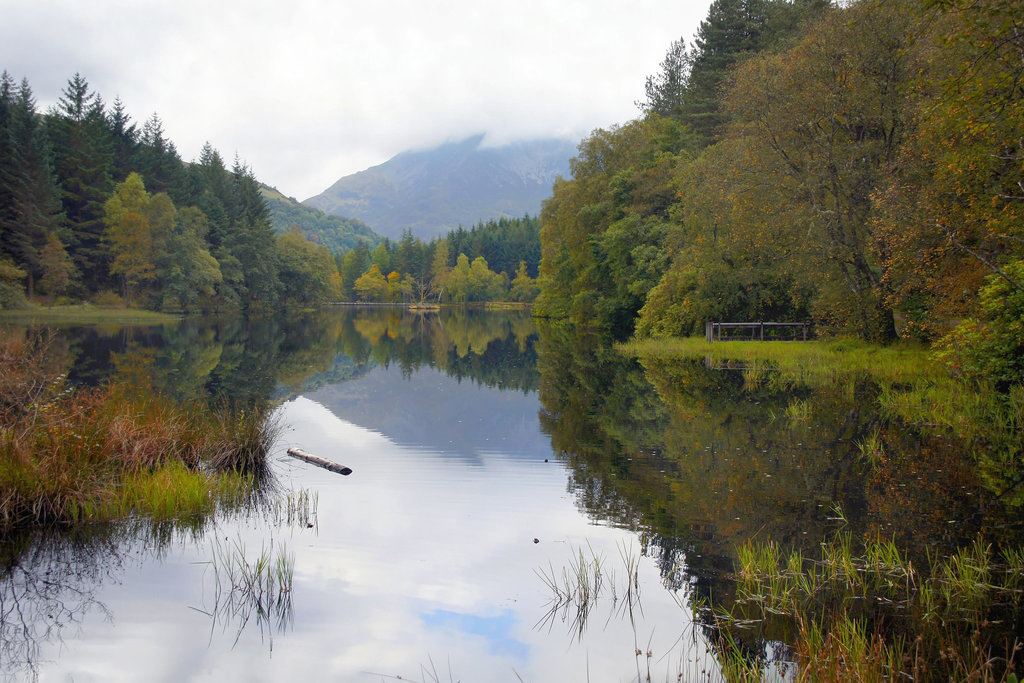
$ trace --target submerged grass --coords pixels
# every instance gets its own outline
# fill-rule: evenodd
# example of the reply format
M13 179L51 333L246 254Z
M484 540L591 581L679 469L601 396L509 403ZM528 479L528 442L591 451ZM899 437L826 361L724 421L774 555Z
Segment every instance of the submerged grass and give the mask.
M774 542L745 544L738 553L737 603L719 624L725 624L722 652L725 663L736 654L729 624L749 624L751 619L790 619L797 635L794 647L800 681L879 681L906 678L910 680L1010 680L1021 661L1021 643L1013 637L1024 613L1023 577L1024 549L1014 547L999 554L980 539L948 557L930 558L925 569L918 568L889 540L868 541L860 552L854 552L851 534L840 532L823 544L820 559L805 559L798 550L786 554Z
M215 539L211 546L211 560L207 563L212 572L212 604L208 610L199 610L210 616L214 627L219 621L225 629L231 623L237 627L236 642L248 625L254 622L261 634L272 640L274 628L282 631L291 624L293 579L295 558L283 543L275 549L274 543L262 546L254 556L249 554L243 541L237 540L228 544Z
M185 406L151 393L140 394L113 384L93 389L72 389L65 384L63 376L48 370L45 358L48 339L45 335L0 337L0 361L3 371L0 386L0 531L23 525L112 519L135 513L167 518L210 512L220 497L234 498L264 474L267 453L279 427L262 412L242 414L214 410L200 402Z
M552 626L557 619L569 624L575 635L581 637L587 626L591 612L602 596L610 593L611 606L632 621L634 610L640 608L639 559L633 547L619 546L620 569L624 572L620 575L614 567L608 567L603 556L597 554L589 544L587 548L579 547L573 550L567 564L558 572L553 566L535 571L550 593L549 610L538 624Z

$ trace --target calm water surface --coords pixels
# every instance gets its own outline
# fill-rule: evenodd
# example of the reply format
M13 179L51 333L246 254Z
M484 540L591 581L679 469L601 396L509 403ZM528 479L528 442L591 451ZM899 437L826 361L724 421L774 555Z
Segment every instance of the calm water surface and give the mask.
M588 334L536 327L525 315L450 313L418 316L394 310L343 310L286 322L187 322L162 329L64 329L59 347L71 380L87 385L112 375L143 382L186 401L272 402L283 431L272 458L275 485L264 502L206 519L157 524L144 520L13 539L4 546L0 667L10 679L77 681L324 680L601 681L718 679L713 621L699 604L729 605L735 547L753 536L812 549L842 523L855 531L882 528L903 540L923 539L940 549L977 534L1018 535L1018 515L988 503L997 496L953 458L954 444L922 439L884 423L871 409L870 385L827 392L744 392L742 376L688 364L637 364ZM265 615L227 604L209 561L224 548L241 548L251 560L264 549L294 556L294 584L287 607ZM584 608L558 601L547 581L581 564L592 573L599 559L602 592ZM857 440L881 430L893 462L874 467L858 455ZM344 478L285 455L291 446L346 464L354 473ZM289 519L283 502L302 493L314 499L309 518ZM781 419L794 400L813 406L806 420ZM768 637L750 645L768 653L783 647ZM935 491L961 492L936 504Z

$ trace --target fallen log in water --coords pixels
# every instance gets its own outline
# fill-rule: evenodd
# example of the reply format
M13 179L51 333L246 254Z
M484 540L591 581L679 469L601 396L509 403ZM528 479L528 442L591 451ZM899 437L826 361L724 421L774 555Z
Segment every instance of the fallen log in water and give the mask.
M308 453L297 448L288 448L287 453L292 456L324 468L330 471L345 475L351 474L352 470L351 468L335 463L331 461Z

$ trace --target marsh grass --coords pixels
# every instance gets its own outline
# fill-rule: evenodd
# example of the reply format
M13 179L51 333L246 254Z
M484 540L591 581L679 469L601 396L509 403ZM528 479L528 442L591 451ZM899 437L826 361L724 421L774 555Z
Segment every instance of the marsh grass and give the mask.
M47 364L46 351L50 338L44 334L5 335L0 342L3 381L0 385L0 531L21 525L106 520L134 513L176 518L209 512L221 494L237 499L247 480L251 485L266 474L266 455L280 427L264 413L235 414L210 409L204 402L183 405L152 393L140 394L114 384L92 389L73 389Z
M547 614L536 625L551 627L557 619L569 625L575 637L582 637L587 627L592 610L603 595L609 595L611 607L609 618L616 615L628 618L633 624L635 615L634 610L641 610L639 575L639 558L632 547L619 545L620 573L613 567L608 567L603 555L598 555L588 543L586 549L579 547L573 550L566 565L558 572L550 563L547 570L541 569L534 571L550 592Z
M297 526L303 528L314 527L318 526L318 492L301 488L297 491L288 491L281 497L275 498L271 512L271 521L277 526Z
M237 627L235 644L249 624L255 624L262 637L268 638L272 644L273 632L286 630L292 623L292 594L295 558L282 543L275 549L273 540L269 546L262 545L258 553L250 555L241 539L222 544L216 537L211 546L211 559L206 563L212 575L212 605L199 611L211 617L211 630L219 623L226 629L230 623Z
M885 455L885 444L877 425L863 438L855 443L862 458L872 466L877 466L883 462Z
M811 402L804 399L795 399L786 406L785 413L788 419L794 423L805 423L809 421L811 416Z
M979 539L948 557L930 557L924 570L918 568L889 540L870 540L856 553L851 534L840 531L823 544L820 559L810 560L797 551L786 553L774 542L747 543L738 550L737 603L723 622L750 624L750 617L791 619L797 633L795 651L800 681L878 681L898 679L1009 680L1020 660L1020 644L1013 636L1024 612L1024 549L1014 547L999 554ZM736 653L727 627L720 646L724 665L741 666L727 661Z

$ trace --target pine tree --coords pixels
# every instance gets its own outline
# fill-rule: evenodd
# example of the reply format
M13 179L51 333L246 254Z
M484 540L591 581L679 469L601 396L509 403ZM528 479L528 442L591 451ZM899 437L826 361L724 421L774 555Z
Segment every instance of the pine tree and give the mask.
M155 193L166 192L177 202L187 201L187 185L185 168L172 142L166 139L161 119L154 112L144 125L136 154L136 170L142 174L150 190Z
M135 168L139 142L139 133L136 126L129 117L120 98L115 98L113 107L108 117L108 124L112 139L112 152L113 156L112 169L113 179L119 182L124 180Z
M87 291L96 291L109 285L109 255L103 244L104 222L104 204L112 189L112 150L102 101L97 94L91 91L84 77L77 73L69 81L57 105L48 115L48 132L53 145L56 175L61 179L62 199L68 246Z
M33 297L35 281L41 274L41 253L49 237L58 228L60 209L57 187L49 164L50 152L48 142L36 112L35 100L27 80L23 80L14 97L5 96L7 116L6 159L0 171L5 201L0 208L0 250L7 254L26 272L29 298Z
M243 301L250 307L274 306L280 294L280 286L275 238L271 222L270 212L265 199L260 191L258 182L250 169L236 158L231 175L234 215L229 213L230 232L222 244L240 265L244 284Z

